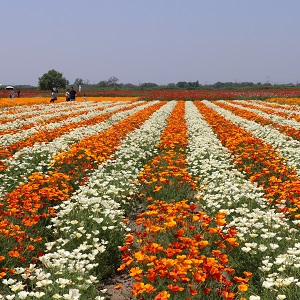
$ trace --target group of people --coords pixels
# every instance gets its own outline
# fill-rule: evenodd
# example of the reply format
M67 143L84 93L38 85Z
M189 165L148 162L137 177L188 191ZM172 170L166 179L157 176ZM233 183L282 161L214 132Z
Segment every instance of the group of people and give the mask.
M15 96L15 94L14 89L11 89L10 91L10 95L9 96L11 100L14 100ZM19 89L17 92L17 97L20 98L20 93L21 93Z
M75 101L76 99L77 93L76 91L72 86L71 89L67 89L66 93L65 94L66 100L67 102L71 101ZM58 89L57 88L53 88L51 92L51 98L50 102L53 103L54 103L57 98L56 94L58 93ZM84 95L84 102L86 102L86 96L84 93L83 97Z
M66 100L67 101L75 101L77 93L72 86L71 89L67 89L66 94L65 92Z

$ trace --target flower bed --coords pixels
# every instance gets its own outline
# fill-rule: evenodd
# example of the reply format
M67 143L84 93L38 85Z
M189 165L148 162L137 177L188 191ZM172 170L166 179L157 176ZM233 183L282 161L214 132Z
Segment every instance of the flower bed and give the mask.
M240 299L294 299L299 293L300 241L298 235L300 219L299 198L298 111L289 106L257 101L168 101L137 102L127 99L102 102L97 103L72 103L72 110L66 109L66 103L46 104L37 104L2 110L0 125L4 131L0 139L3 167L0 171L1 184L0 191L0 299L77 299L100 300L109 299L106 289L106 280L116 274L128 274L134 280L130 291L124 291L124 299ZM41 129L36 123L45 125Z

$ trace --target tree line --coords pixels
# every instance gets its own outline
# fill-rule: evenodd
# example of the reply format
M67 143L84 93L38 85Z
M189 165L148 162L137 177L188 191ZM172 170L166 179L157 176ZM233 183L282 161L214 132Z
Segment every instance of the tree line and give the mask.
M200 84L198 80L193 82L194 81L182 81L175 83L170 83L166 85L159 85L155 83L150 82L142 83L137 85L130 83L119 83L119 78L112 76L106 80L102 80L95 84L91 84L88 80L84 80L81 78L76 78L72 86L85 86L85 88L100 88L107 89L105 88L124 89L157 89L161 88L170 89L189 89L208 88L219 89L257 87L263 87L274 86L268 82L264 83L258 82L259 83L247 82L221 82L219 81L213 84ZM70 82L63 76L63 74L53 69L42 75L39 79L38 85L41 90L50 90L54 87L64 89L70 86ZM291 83L286 86L293 86L295 85ZM297 83L295 86L299 84Z

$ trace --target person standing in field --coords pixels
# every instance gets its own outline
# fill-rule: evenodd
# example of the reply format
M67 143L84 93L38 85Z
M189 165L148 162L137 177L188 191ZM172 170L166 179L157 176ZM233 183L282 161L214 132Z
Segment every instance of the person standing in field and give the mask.
M75 101L76 97L76 93L77 94L73 87L71 87L71 89L69 93L70 95L70 101Z
M55 89L52 89L51 94L51 98L50 103L54 103L55 101L56 99L57 101L57 95L56 97Z
M17 97L20 98L20 90L18 90L17 93Z
M86 96L86 94L83 95L84 102L86 102L87 101Z
M10 99L13 100L14 100L14 92L13 88L10 92Z
M66 101L70 101L70 93L68 88L65 94L66 98Z

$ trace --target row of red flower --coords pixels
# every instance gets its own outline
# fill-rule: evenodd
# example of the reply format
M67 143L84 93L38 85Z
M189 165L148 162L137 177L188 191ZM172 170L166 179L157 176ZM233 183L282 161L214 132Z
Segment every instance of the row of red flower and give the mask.
M194 100L196 99L201 100L205 99L209 100L224 99L259 99L275 97L296 97L300 95L300 90L295 88L280 88L258 89L254 89L243 90L239 89L225 90L207 89L185 90L162 89L154 90L131 89L99 90L90 90L82 91L79 95L84 93L89 97L101 96L108 97L125 97L136 96L146 100L177 100L181 99L186 100ZM32 89L22 91L21 97L28 97L47 96L51 92ZM0 90L0 98L8 98L9 94L8 91Z

